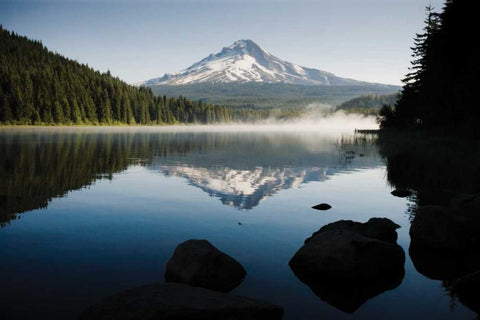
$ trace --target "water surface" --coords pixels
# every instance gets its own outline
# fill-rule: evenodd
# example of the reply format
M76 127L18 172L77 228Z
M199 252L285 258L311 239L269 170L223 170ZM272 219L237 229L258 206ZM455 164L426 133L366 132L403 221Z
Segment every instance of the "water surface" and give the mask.
M341 132L262 130L228 130L128 128L24 128L18 129L0 129L0 319L73 319L89 305L110 294L139 285L162 281L166 264L177 244L188 239L206 239L239 261L249 273L243 282L233 293L266 300L285 307L285 319L472 319L476 315L452 297L439 280L432 280L417 272L408 255L411 200L392 197L384 160L370 139L354 136L352 132ZM371 217L387 217L400 225L398 243L406 252L405 276L398 287L370 299L353 313L346 313L323 301L312 292L308 286L298 280L288 266L288 262L309 236L325 224L343 219L365 222ZM315 211L310 207L321 202L330 203L333 208L326 212Z

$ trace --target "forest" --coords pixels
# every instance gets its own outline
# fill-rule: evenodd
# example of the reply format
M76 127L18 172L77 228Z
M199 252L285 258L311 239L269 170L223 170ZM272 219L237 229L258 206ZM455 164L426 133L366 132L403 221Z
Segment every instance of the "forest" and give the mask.
M346 114L353 113L367 115L378 115L380 110L383 105L394 105L398 98L398 94L394 94L384 95L378 95L374 94L366 95L354 98L343 103L339 105L335 108L336 111L343 110Z
M404 85L399 99L394 106L384 106L381 110L378 120L382 128L394 127L399 128L454 128L475 133L480 133L478 123L480 116L477 93L479 87L480 61L474 38L479 28L475 18L476 14L471 2L459 0L447 0L444 7L440 13L435 12L431 5L426 8L425 26L422 32L416 35L413 46L411 71L403 81Z
M366 95L386 95L398 92L402 88L398 86L369 84L344 86L332 85L300 85L285 83L258 83L254 82L240 83L233 82L231 83L201 83L181 85L156 85L151 87L154 94L165 94L169 96L176 96L181 95L194 100L200 100L214 104L227 105L230 107L240 108L275 109L286 110L295 110L306 106L313 103L320 103L335 106L353 98Z
M190 101L183 97L167 97L163 95L155 96L149 88L132 86L111 75L110 72L102 73L94 70L87 65L68 59L57 53L50 52L40 41L31 40L0 27L0 125L116 125L120 124L133 125L157 125L183 123L212 123L236 121L248 121L270 117L272 112L265 110L257 110L250 108L232 109L199 101Z

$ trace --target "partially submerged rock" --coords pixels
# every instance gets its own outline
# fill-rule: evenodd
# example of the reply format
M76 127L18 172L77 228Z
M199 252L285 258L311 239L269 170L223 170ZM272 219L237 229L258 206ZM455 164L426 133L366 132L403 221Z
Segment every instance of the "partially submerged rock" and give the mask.
M246 272L242 265L233 258L219 250L206 240L188 240L178 245L171 259L168 261L165 276L166 282L173 282L184 283L192 286L201 287L224 292L230 291L239 285L244 279Z
M455 213L459 220L459 222L469 226L469 228L473 228L480 229L480 194L457 194L451 199L450 204L450 209Z
M233 320L252 319L283 319L283 309L278 306L258 300L214 291L202 288L194 287L176 283L146 285L115 294L90 307L80 315L79 320L95 320L99 319L124 320L158 320L179 319L212 320L229 319Z
M434 206L432 205L419 207L412 222L410 230L411 242L416 245L424 246L433 249L461 251L467 250L469 246L478 241L478 236L473 233L469 226L461 222L461 217L449 208L441 206Z
M404 269L405 255L402 248L395 243L396 235L395 229L400 227L388 219L375 218L365 224L351 221L339 221L325 226L311 236L289 262L291 269L300 280L308 285L321 299L345 312L352 313L370 298L379 294L384 291L392 289L400 284L404 275ZM395 237L390 233L395 232Z
M306 239L304 243L307 243L314 237L320 233L331 230L346 230L354 232L362 235L366 237L388 242L392 243L396 243L397 237L396 229L400 228L400 226L387 218L371 218L365 223L355 222L351 220L342 220L325 225L316 232L312 234L312 236Z
M330 210L328 209L332 208L329 204L325 203L321 203L321 204L316 205L312 207L313 209L320 210Z
M473 223L469 223L469 219L465 213L459 210L460 206L456 204L455 209L443 206L423 206L418 208L414 219L411 224L410 233L411 240L409 252L417 271L432 279L450 280L471 272L480 268L480 233Z
M410 190L404 189L397 189L395 190L394 190L390 193L394 196L404 198L412 195L412 192Z

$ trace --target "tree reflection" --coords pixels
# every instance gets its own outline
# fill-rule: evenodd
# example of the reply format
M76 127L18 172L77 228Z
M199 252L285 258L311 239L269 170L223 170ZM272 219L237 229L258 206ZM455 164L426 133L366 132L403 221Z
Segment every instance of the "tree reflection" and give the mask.
M458 283L464 283L472 277L468 276L480 269L480 225L478 213L480 209L480 142L463 137L447 136L434 132L426 133L417 132L398 134L389 132L379 134L379 152L384 158L387 165L387 179L393 187L414 190L414 195L410 197L407 211L412 223L410 231L411 241L409 251L413 263L418 271L429 278L442 281L448 294L453 297L458 293ZM472 301L471 291L465 290L460 301ZM465 305L476 312L480 309L471 303Z
M4 225L24 212L40 208L46 208L52 198L65 196L69 191L87 187L99 179L111 179L113 174L124 170L133 165L144 165L150 170L160 172L165 175L184 177L190 184L199 188L228 205L241 209L252 209L264 199L283 189L295 188L310 181L324 181L337 172L347 172L355 169L376 167L380 164L375 147L371 142L343 137L339 140L335 137L312 133L297 134L293 133L265 132L259 133L174 131L126 128L77 128L71 129L39 128L33 129L7 129L0 132L0 225Z

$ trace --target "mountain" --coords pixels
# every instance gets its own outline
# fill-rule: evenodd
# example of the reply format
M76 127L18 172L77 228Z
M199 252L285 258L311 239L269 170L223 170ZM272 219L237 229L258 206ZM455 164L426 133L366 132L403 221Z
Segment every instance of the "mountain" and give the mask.
M259 112L255 110L234 110L221 106L212 105L197 101L190 101L184 98L155 97L149 88L132 86L112 76L110 72L101 73L89 67L50 51L39 41L30 40L0 26L0 125L100 125L124 124L159 125L183 123L212 123L249 120L269 116L266 112Z
M163 77L151 79L138 84L146 86L165 85L182 85L204 83L247 83L251 82L260 83L283 83L301 85L345 86L365 85L369 83L338 77L331 73L315 69L303 67L293 63L285 61L269 53L251 40L238 40L228 47L224 47L218 54L211 54L207 57L184 70L174 74L165 74Z

